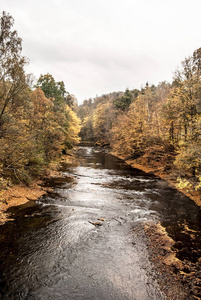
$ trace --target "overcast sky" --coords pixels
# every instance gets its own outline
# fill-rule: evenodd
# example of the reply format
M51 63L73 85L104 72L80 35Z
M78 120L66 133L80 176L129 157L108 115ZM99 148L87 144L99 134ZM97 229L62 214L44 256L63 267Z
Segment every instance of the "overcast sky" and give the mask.
M165 80L171 82L174 72L184 58L192 55L193 51L201 46L201 0L33 0L0 0L1 11L9 12L15 20L14 28L18 31L18 35L23 39L23 54L31 60L26 72L33 73L37 79L41 74L51 73L56 81L64 81L68 93L74 94L80 103L85 99L120 90L139 88L147 82L153 85Z

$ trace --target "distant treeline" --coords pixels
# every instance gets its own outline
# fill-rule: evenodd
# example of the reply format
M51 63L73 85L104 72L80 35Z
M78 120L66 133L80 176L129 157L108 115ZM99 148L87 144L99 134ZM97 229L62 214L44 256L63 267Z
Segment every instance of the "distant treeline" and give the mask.
M14 22L13 17L3 11L1 18L0 39L0 187L6 187L13 183L30 183L34 177L44 176L51 162L56 160L64 153L78 143L80 139L94 142L100 145L108 145L118 156L159 167L170 176L173 180L177 180L180 187L189 190L199 191L201 187L201 48L194 51L193 55L187 58L181 63L181 67L176 72L172 83L162 82L156 86L147 84L141 89L126 90L125 92L115 92L93 99L85 100L83 104L78 107L76 98L66 91L63 81L57 83L51 74L41 75L33 88L32 76L25 73L25 67L28 61L22 54L22 41L18 36L17 32L12 29Z
M113 93L92 99L86 100L79 108L79 116L82 120L81 137L84 140L91 140L100 145L109 145L117 155L127 158L140 161L152 165L160 165L164 172L167 172L173 180L177 179L179 187L198 191L201 187L201 48L194 52L192 56L187 58L181 63L181 67L176 72L172 83L162 82L156 86L147 84L139 90L137 89L132 90L126 89L126 92Z
M0 187L5 188L13 183L30 183L36 177L45 175L50 163L55 160L64 152L79 142L80 121L75 112L77 106L76 99L66 91L63 82L56 82L51 74L41 75L37 82L36 86L32 89L32 79L30 75L26 75L24 69L27 63L27 59L22 54L22 41L18 36L17 32L12 30L14 22L13 17L3 11L1 18L0 39Z

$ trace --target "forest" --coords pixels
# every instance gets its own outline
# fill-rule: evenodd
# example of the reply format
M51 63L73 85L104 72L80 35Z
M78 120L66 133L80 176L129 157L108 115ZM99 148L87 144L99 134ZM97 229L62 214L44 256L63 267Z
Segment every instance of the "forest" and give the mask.
M14 19L4 11L1 18L0 47L0 182L1 188L6 188L13 184L30 184L34 178L40 177L44 177L51 162L57 160L65 150L71 148L79 142L80 121L75 112L77 105L75 97L67 92L63 82L56 82L52 75L48 74L42 75L33 86L33 76L25 73L25 67L28 63L28 59L22 55L22 41L15 30L12 30Z
M168 180L174 182L177 187L190 193L198 195L201 187L201 141L200 137L201 129L201 48L199 48L189 57L183 60L180 67L175 73L172 83L161 82L156 86L148 83L140 89L126 90L122 92L111 93L94 99L85 100L83 104L79 107L78 114L82 121L81 131L80 135L83 140L90 140L101 146L109 146L114 154L128 161L134 162L138 165L150 166L161 174L165 173Z
M28 63L28 59L22 55L22 40L18 35L17 31L13 30L14 18L4 11L1 17L0 48L0 188L6 188L15 183L31 183L34 178L44 177L51 162L56 160L81 141L90 141L101 146L106 146L116 155L126 160L132 160L139 164L149 165L166 173L170 179L176 182L178 187L194 193L199 193L201 186L201 141L200 137L201 129L201 48L195 50L191 56L183 60L179 69L175 73L172 83L160 82L157 86L147 83L139 89L127 89L123 92L114 92L91 99L85 100L82 105L78 106L76 97L67 92L63 81L56 82L53 76L48 73L39 77L36 84L33 83L33 76L25 73L25 68Z

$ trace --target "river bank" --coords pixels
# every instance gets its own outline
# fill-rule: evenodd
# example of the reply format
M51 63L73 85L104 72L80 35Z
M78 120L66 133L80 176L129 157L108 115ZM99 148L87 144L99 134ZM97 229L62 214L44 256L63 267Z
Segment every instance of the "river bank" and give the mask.
M169 184L171 188L176 189L188 197L193 201L201 208L201 191L190 190L182 189L178 187L178 183L174 174L174 170L172 170L172 166L171 157L168 157L158 161L154 160L149 160L151 159L147 156L143 156L136 159L129 159L125 156L121 155L117 155L119 154L111 150L111 154L121 159L127 164L134 168L139 169L149 174L153 174L160 178L164 180ZM170 161L167 160L170 159Z
M22 205L30 201L35 201L39 199L42 195L46 194L49 189L46 187L42 187L43 180L34 180L31 185L27 186L23 185L22 183L18 184L12 186L7 189L4 189L0 191L0 225L4 225L7 221L11 221L10 213L8 212L9 208L17 206ZM61 170L60 172L61 165L65 163L66 164L71 162L73 158L72 154L68 155L64 155L57 161L51 164L50 165L49 169L47 170L47 174L46 178L60 177L63 176Z
M191 299L201 299L201 288L200 265L201 261L200 258L195 262L190 259L181 259L181 253L186 251L186 245L179 240L174 240L165 229L160 223L145 223L145 233L147 237L150 259L152 261L157 274L157 279L167 298L172 300ZM196 191L192 192L180 189L177 185L177 182L171 168L166 169L167 161L151 161L145 157L141 157L137 159L129 159L125 156L121 156L114 152L110 153L119 158L132 167L141 170L146 173L155 175L168 183L170 187L180 192L193 201L197 206L201 208L201 193ZM198 233L190 228L185 224L179 224L182 228L182 234L184 234L189 242L189 251L193 251L195 256L200 256L197 250L192 247L195 237Z
M200 259L194 261L191 259L182 259L181 251L185 251L186 245L181 242L183 241L176 241L169 236L165 228L159 223L156 224L152 223L145 223L145 233L147 237L148 241L148 246L150 258L152 262L157 275L157 280L162 290L168 299L175 300L182 300L193 299L191 300L201 299L201 288L200 265ZM195 232L186 226L184 226L183 234L185 234L188 239L195 239L196 232ZM200 255L196 252L192 249L192 254L194 251L194 255ZM178 249L178 244L180 244L180 249Z

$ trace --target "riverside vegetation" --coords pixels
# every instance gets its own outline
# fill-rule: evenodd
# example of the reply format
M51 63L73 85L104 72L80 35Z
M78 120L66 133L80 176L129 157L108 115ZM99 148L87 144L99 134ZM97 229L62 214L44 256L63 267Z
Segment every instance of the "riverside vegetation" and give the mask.
M121 157L132 165L146 170L151 170L176 184L179 189L185 191L199 203L201 184L201 70L201 48L194 51L193 55L182 61L180 69L175 72L173 83L161 82L156 86L147 84L140 89L127 89L123 92L115 92L92 99L86 100L78 107L76 98L66 91L63 81L57 82L51 74L41 75L34 86L31 74L25 74L25 67L29 61L22 55L22 41L15 30L12 30L14 18L4 11L1 16L0 47L0 182L1 194L15 184L29 185L35 180L47 176L51 164L61 158L62 153L66 153L82 140L91 141L102 146L107 145L115 155Z
M29 199L36 199L44 193L41 187L36 184L38 180L47 176L52 168L61 157L62 152L65 153L79 142L80 120L76 114L77 103L75 97L67 92L63 81L56 82L52 75L48 74L40 76L35 86L33 84L32 75L25 73L25 68L29 60L22 55L22 40L18 36L17 31L13 30L14 18L7 13L3 11L0 21L0 200L0 223L4 223L6 218L2 211L6 211L8 207L26 202Z
M24 69L27 63L27 59L22 54L22 41L18 36L17 32L12 30L14 19L8 14L3 12L1 19L0 46L0 183L2 188L7 187L14 183L21 183L30 184L34 178L45 176L51 162L57 160L61 155L62 151L65 152L79 142L78 134L80 129L80 121L75 112L77 105L75 97L67 92L63 82L56 82L52 75L48 74L40 76L36 85L32 89L32 76L25 74Z
M114 154L122 158L133 166L147 171L151 171L172 183L192 198L200 205L201 173L201 48L193 52L193 55L187 58L181 63L181 68L175 72L173 83L161 82L156 86L147 84L140 89L127 90L124 92L112 93L84 101L84 102L79 108L78 113L82 121L81 135L82 139L90 140L102 146L109 146Z

